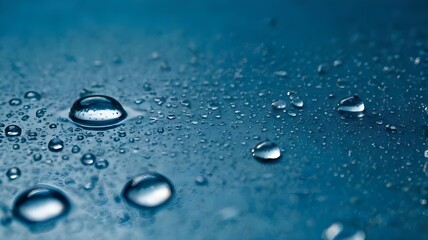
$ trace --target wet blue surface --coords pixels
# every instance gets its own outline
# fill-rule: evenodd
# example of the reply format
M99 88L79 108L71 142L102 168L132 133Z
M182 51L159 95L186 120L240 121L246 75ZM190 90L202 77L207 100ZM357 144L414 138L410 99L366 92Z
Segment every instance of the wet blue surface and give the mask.
M428 184L425 152L428 148L428 27L428 4L423 1L246 1L125 1L0 1L0 160L0 238L24 239L319 239L331 237L326 230L337 222L366 239L428 239ZM41 183L62 190L71 203L71 210L52 224L32 227L12 215L13 204L20 194ZM67 118L67 112L78 98L94 94L106 95L117 99L132 116L117 127L99 130L81 128ZM142 209L129 204L121 194L128 180L148 172L157 172L170 179L175 195L159 209ZM345 117L336 110L339 100L358 94L364 104L364 116ZM274 142L281 150L281 159L271 162L259 161L252 156L252 149L264 141ZM23 130L20 136L5 136L5 127L16 124ZM48 142L55 138L63 140L64 148L58 151L49 151ZM97 158L91 166L82 164L82 155L92 153ZM6 174L12 167L19 167L21 175L13 179ZM41 100L23 97L28 90L41 93ZM271 104L279 99L285 102L286 108L276 109ZM296 106L296 98L303 100L303 107Z

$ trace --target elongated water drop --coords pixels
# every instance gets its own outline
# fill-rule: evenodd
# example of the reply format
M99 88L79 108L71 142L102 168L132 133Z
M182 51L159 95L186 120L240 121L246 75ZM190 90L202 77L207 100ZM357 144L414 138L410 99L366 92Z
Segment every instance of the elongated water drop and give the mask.
M343 116L346 117L360 117L364 116L365 106L361 98L357 95L355 95L342 99L339 103L337 107L338 112Z
M146 173L133 178L124 186L123 192L123 196L126 201L132 205L137 207L144 208L153 208L158 207L164 204L169 200L170 200L174 192L173 186L171 182L164 176L158 173Z
M8 137L16 137L21 135L22 131L20 127L16 125L10 125L5 128L5 135Z
M14 202L12 211L14 216L21 221L27 224L35 224L49 222L54 221L68 214L69 210L70 212L71 205L68 199L65 194L61 191L55 188L48 186L36 186L25 191L18 196Z
M253 157L260 161L264 163L272 162L279 159L281 157L281 153L280 149L275 143L266 141L267 142L258 143L254 149L252 149L252 153Z
M102 128L111 127L116 125L122 121L127 117L127 113L119 102L115 99L111 97L102 95L92 95L90 96L86 96L79 99L73 104L70 110L69 115L70 119L80 126L90 128Z

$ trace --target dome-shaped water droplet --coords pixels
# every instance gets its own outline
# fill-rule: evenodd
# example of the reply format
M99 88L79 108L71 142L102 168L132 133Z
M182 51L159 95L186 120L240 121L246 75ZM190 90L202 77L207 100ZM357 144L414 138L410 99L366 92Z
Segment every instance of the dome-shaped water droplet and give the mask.
M61 139L57 138L54 138L50 140L48 144L48 149L53 152L57 152L62 151L64 147L64 143Z
M277 160L281 157L281 153L280 149L275 143L266 141L258 144L256 146L252 151L252 155L258 160L265 163L270 162Z
M16 137L21 135L22 131L20 127L16 125L10 125L5 128L5 135L8 137Z
M69 115L70 119L74 121L75 123L84 127L93 128L103 128L110 127L116 125L122 121L127 117L127 113L119 102L113 98L108 96L98 95L92 95L90 96L86 96L79 99L73 104L70 110Z
M22 100L18 98L14 98L9 101L9 105L13 106L17 106L22 104Z
M21 175L21 171L20 169L16 167L11 167L13 168L8 169L6 173L6 175L9 179L10 180L14 180L20 177Z
M33 91L29 91L25 93L24 98L32 100L39 100L41 99L41 95L37 92Z
M272 106L274 109L281 110L286 108L286 102L282 100L276 100L278 101L274 101L272 104Z
M61 217L67 215L70 210L71 205L65 194L59 190L55 188L47 186L38 186L29 189L20 194L14 202L12 211L15 217L21 221L28 224L33 224L50 222L56 220Z
M94 155L90 153L88 153L84 154L81 158L81 163L84 165L91 165L95 162L96 158L95 155Z
M132 179L124 186L123 193L124 199L129 203L135 206L143 208L153 208L158 207L164 204L169 200L170 200L174 192L173 186L171 182L164 176L158 173L147 173L137 176Z
M303 108L304 104L303 100L302 100L299 98L294 98L291 103L292 103L293 107L298 108Z
M349 224L345 224L337 222L329 226L322 234L322 238L325 240L364 240L365 238L365 233L361 230L357 229L356 227Z
M346 117L360 117L364 116L365 106L361 98L357 95L353 95L353 96L348 97L341 100L338 105L337 109L340 114Z
M104 169L108 167L109 166L109 162L105 159L98 159L100 160L96 160L95 163L95 168L100 169Z

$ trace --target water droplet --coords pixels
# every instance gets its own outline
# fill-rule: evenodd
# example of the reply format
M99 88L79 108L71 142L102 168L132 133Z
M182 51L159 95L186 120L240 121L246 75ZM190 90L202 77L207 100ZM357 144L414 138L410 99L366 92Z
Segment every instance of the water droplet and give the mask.
M326 240L364 240L365 238L365 234L364 232L349 224L345 224L337 222L329 226L322 234L322 238Z
M10 180L14 180L20 177L21 175L21 171L20 169L16 167L11 167L13 168L8 169L6 173L6 175L9 179Z
M302 100L299 98L294 98L291 103L292 103L293 107L298 108L303 108L304 104L303 100Z
M14 202L12 211L15 217L21 221L28 224L34 224L50 222L58 219L63 216L67 215L70 210L71 205L64 193L57 189L52 187L46 186L37 186L29 189L20 194Z
M29 91L25 93L24 98L32 100L39 100L41 99L41 95L38 93L34 91Z
M274 109L281 110L286 108L286 102L282 100L276 100L278 101L274 101L272 104L272 106Z
M40 161L42 159L42 155L38 153L33 155L33 160L36 161Z
M95 162L96 158L92 153L88 153L84 154L81 158L81 163L84 165L91 165Z
M341 100L338 105L337 109L339 113L343 116L348 117L360 117L364 116L365 107L363 102L359 96L358 95L355 95L348 97Z
M69 113L69 117L77 124L83 127L94 128L102 128L111 127L118 124L122 121L127 117L127 113L119 102L113 98L108 96L98 95L91 95L93 96L88 96L78 99L72 106Z
M77 153L81 151L79 150L81 150L79 146L75 145L72 147L72 153Z
M54 138L50 140L48 144L48 149L53 152L57 152L62 151L64 147L64 143L61 139L57 138Z
M280 149L275 143L266 141L258 144L256 146L252 151L252 155L258 160L265 163L270 162L277 160L281 157L281 153Z
M100 169L104 169L108 167L109 166L109 162L105 159L99 159L101 160L96 160L95 163L95 168Z
M158 173L146 173L135 177L132 179L124 186L123 193L124 199L129 203L135 206L143 208L153 208L158 207L164 204L171 199L174 191L172 183L164 176Z
M22 104L22 100L18 98L14 98L10 100L9 103L10 106L18 106Z
M5 133L7 137L16 137L21 135L22 131L20 127L16 125L10 125L5 128Z

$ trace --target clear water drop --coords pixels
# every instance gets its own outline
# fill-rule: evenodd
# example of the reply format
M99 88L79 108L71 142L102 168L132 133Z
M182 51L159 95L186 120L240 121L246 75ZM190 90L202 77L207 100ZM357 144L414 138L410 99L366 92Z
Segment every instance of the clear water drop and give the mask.
M303 100L302 100L299 98L294 98L291 103L292 103L293 107L298 108L299 108L299 109L304 107L304 103Z
M48 149L53 152L58 152L62 151L64 147L64 143L61 139L57 138L54 138L50 140L48 144Z
M174 193L174 189L172 183L164 176L158 173L146 173L135 177L132 179L125 185L122 193L125 200L132 205L137 207L144 208L153 208L158 207L164 204L170 200Z
M8 137L16 137L21 135L22 131L22 130L19 126L15 125L10 125L5 128L5 135Z
M94 164L94 163L96 159L95 155L94 155L91 153L88 153L84 154L81 158L81 163L84 165L90 165Z
M338 112L343 116L348 117L360 117L364 116L365 108L365 106L361 98L357 95L352 95L354 96L347 97L341 100L338 105L337 108Z
M15 217L19 220L25 223L30 224L34 224L50 222L57 220L62 217L68 214L70 210L71 205L68 199L65 194L61 191L55 188L48 186L36 186L25 191L19 195L16 199L13 204L12 212Z
M7 176L9 180L14 180L20 177L21 175L21 171L20 169L16 167L11 167L13 168L8 169L6 173L6 177Z
M331 224L322 234L322 238L325 240L363 240L365 239L365 235L364 231L361 230L352 225L338 222Z
M24 97L25 99L34 100L40 100L41 98L41 94L37 93L39 92L31 91L29 91L25 93Z
M79 99L73 104L70 110L69 115L70 119L77 124L83 127L92 128L105 128L114 126L118 124L122 121L127 117L127 113L119 102L115 99L111 97L102 95L93 95L89 96L86 96Z
M10 106L18 106L22 104L22 100L18 98L14 98L10 100L9 103Z
M98 159L100 160L96 160L95 163L95 168L100 169L105 169L109 166L109 162L105 159Z
M253 157L260 161L265 163L270 162L277 160L281 157L281 151L279 147L274 143L272 142L266 141L256 145L256 146L253 150L252 148L252 153Z
M274 101L272 104L272 106L273 108L278 110L282 110L286 108L286 102L282 100L276 100L278 101Z

